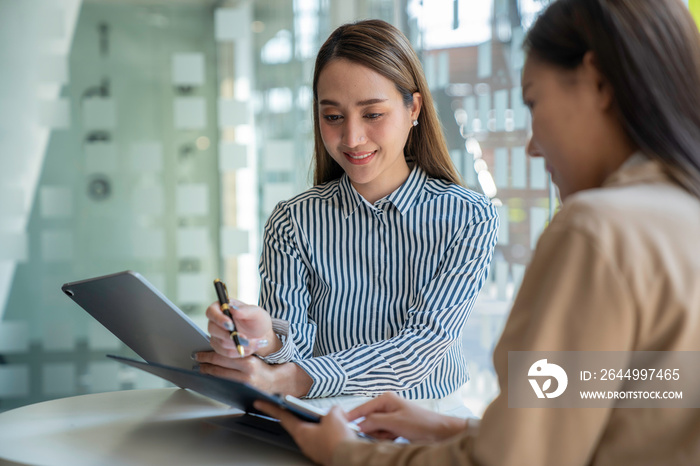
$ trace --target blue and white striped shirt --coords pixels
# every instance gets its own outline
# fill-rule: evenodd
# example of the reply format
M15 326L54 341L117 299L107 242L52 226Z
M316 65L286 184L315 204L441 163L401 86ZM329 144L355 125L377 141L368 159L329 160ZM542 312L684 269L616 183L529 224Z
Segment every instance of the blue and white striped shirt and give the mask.
M261 282L260 306L269 311L273 318L288 322L275 325L277 333L289 332L281 350L264 359L271 363L293 361L308 373L314 381L307 397L346 395L373 396L385 391L395 391L410 399L440 398L449 395L468 380L466 361L462 353L460 338L464 324L484 283L496 240L498 219L495 208L486 197L457 185L430 177L416 166L403 185L391 194L371 205L353 188L347 176L312 188L288 201L279 203L266 224L260 268Z

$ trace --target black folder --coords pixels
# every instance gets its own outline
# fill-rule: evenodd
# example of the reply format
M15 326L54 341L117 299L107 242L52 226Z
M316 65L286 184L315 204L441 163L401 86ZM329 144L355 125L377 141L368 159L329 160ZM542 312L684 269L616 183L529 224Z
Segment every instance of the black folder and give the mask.
M310 422L320 422L320 417L304 412L285 402L282 397L266 393L244 383L205 374L195 371L165 365L153 362L144 362L129 358L113 355L107 355L107 357L158 376L182 388L186 388L228 405L249 413L262 414L253 407L253 403L257 400L264 401L278 406L291 412L301 419Z

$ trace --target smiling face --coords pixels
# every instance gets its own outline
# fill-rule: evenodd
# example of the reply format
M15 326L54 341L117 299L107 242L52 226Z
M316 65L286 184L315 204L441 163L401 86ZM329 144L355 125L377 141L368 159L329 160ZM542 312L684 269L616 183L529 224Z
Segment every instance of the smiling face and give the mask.
M635 149L623 129L613 104L614 100L610 86L597 69L593 55L589 52L575 70L565 70L531 57L526 60L522 75L523 99L530 110L532 119L532 135L527 147L528 154L534 157L541 156L545 159L547 170L551 173L553 182L558 186L562 200L576 192L597 187L631 155Z
M327 151L347 174L356 190L371 203L396 190L407 178L410 172L403 153L409 133L420 111L421 97L418 93L413 94L413 103L407 107L395 85L385 77L368 68L344 59L336 59L326 65L319 75L317 90L320 134Z

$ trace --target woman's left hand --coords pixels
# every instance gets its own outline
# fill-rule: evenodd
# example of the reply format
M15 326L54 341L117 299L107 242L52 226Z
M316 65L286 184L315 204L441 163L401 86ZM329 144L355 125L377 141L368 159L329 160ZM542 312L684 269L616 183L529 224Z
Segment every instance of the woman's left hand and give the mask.
M271 365L254 356L250 356L242 358L230 358L211 351L196 353L196 361L200 363L199 372L246 383L266 392L289 394L299 397L306 395L311 387L313 381L307 373L294 363L287 363Z
M356 434L348 425L348 421L344 412L340 407L334 406L327 415L322 417L320 423L312 423L303 421L287 411L271 404L258 401L254 404L255 408L272 417L279 419L282 425L289 433L305 455L316 463L324 465L331 465L334 452L340 443L346 440L357 440Z
M278 380L278 373L281 365L269 365L257 357L232 358L220 355L216 352L209 351L196 353L196 360L200 365L199 372L211 375L246 383L264 391L273 392L280 392L280 381Z

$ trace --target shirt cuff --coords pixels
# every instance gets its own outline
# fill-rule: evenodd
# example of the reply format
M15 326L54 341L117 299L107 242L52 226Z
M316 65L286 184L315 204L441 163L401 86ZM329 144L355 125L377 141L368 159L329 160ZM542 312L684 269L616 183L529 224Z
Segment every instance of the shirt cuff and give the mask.
M291 336L291 330L288 321L280 319L272 318L272 328L275 333L282 343L282 348L278 351L261 358L264 362L270 364L280 364L288 362L292 360L296 352L296 347Z
M306 397L309 398L328 397L341 395L345 388L348 377L342 367L330 356L322 356L307 359L294 361L301 368L312 378L312 385Z

